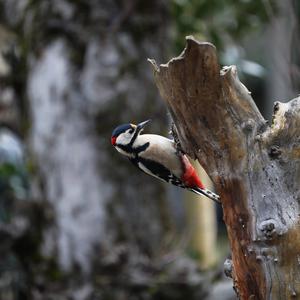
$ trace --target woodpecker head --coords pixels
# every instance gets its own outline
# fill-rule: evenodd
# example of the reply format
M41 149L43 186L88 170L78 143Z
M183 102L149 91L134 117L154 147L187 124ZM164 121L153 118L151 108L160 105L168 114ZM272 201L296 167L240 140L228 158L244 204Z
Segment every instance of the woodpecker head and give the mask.
M119 152L123 153L124 151L129 153L131 149L134 142L143 129L150 120L149 120L142 122L137 125L131 124L124 124L120 125L113 130L111 138L111 143Z

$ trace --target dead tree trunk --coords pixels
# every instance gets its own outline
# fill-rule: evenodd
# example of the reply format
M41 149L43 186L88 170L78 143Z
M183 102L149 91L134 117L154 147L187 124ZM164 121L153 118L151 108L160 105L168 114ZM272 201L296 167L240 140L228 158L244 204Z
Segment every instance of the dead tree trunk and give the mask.
M208 43L201 43L188 36L186 48L180 56L163 65L158 66L152 61L156 83L163 98L166 102L175 123L181 146L192 158L197 158L215 184L217 192L221 195L225 221L231 246L233 269L232 275L236 292L241 299L294 299L300 297L300 232L299 228L300 172L300 98L294 99L287 103L275 103L272 125L268 125L258 110L247 88L239 81L235 65L220 70L215 47Z

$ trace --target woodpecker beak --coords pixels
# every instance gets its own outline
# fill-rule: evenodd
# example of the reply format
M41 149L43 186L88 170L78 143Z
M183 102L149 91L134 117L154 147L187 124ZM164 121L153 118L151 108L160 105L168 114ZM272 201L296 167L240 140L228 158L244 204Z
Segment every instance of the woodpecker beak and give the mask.
M111 138L111 143L114 147L115 146L117 137L113 136Z
M141 132L144 128L151 120L150 118L149 120L147 120L138 124L137 127L137 132Z

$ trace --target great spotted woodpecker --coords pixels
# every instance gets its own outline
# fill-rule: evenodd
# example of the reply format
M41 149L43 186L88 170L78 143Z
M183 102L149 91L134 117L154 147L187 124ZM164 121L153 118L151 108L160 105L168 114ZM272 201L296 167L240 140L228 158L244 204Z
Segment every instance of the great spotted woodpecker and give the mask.
M137 125L131 124L124 124L116 127L112 133L111 139L111 143L119 152L127 157L133 164L146 173L164 181L189 190L197 194L202 194L215 201L220 203L220 197L214 193L205 188L197 174L194 168L189 161L187 156L177 151L173 141L162 136L151 134L141 134L145 126L150 120L148 120Z

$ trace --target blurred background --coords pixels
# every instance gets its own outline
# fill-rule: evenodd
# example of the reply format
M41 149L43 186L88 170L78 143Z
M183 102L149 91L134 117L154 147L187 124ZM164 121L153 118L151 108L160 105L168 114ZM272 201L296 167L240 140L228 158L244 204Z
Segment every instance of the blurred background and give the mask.
M248 88L265 118L271 119L273 101L286 101L297 96L300 84L299 55L299 27L300 5L298 1L262 0L152 0L0 0L0 264L0 300L47 299L56 300L197 299L224 300L235 299L232 282L223 276L223 263L230 255L221 209L207 199L198 197L155 180L139 172L110 146L110 136L113 128L122 123L136 123L151 118L152 122L145 131L168 135L171 121L166 108L158 93L147 58L154 58L159 63L164 63L181 52L185 44L185 36L191 34L200 40L213 42L217 47L221 65L237 64L240 79ZM207 186L214 189L202 169L197 166Z

